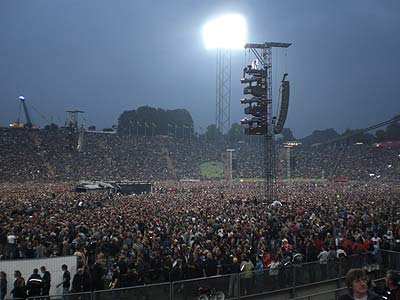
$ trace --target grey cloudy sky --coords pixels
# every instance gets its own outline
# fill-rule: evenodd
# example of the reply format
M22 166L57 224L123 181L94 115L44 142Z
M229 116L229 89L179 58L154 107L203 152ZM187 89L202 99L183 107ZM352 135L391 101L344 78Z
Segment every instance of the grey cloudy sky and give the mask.
M400 60L400 1L344 0L333 1L327 0L275 0L218 1L204 0L171 1L167 0L140 1L126 0L1 0L0 8L0 125L4 126L17 119L18 109L17 97L22 94L46 118L60 124L65 121L65 109L85 110L86 125L108 127L116 123L120 112L146 105L167 109L186 108L191 112L197 129L213 123L215 118L215 52L206 50L201 35L202 26L209 19L224 13L241 13L248 21L248 42L280 41L294 43L287 52L277 51L274 55L274 90L277 90L282 74L288 71L291 82L290 108L286 126L292 129L296 137L308 136L313 130L333 127L340 132L347 128L362 128L392 117L400 112L400 84L399 80ZM247 63L245 51L233 52L232 65L231 121L239 121L243 115L243 107L240 103L243 87L240 83L243 66ZM33 110L32 114L35 122L42 125L47 121Z

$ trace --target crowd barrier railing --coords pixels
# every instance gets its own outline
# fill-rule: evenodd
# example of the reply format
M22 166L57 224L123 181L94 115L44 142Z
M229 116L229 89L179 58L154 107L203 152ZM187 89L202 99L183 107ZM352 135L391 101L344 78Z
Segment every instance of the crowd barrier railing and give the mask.
M119 288L84 293L44 296L29 299L35 299L88 300L110 300L123 299L169 300L206 299L220 300L227 299L239 299L274 293L284 293L295 299L306 299L310 300L325 299L335 299L337 292L345 290L343 279L350 268L364 268L372 280L384 277L387 270L400 270L400 252L381 250L378 254L366 253L359 255L353 255L325 263L315 262L288 264L275 270L269 269L244 273L238 273L178 281ZM297 292L306 287L326 283L338 288L318 294L296 298Z
M347 293L348 289L347 287L343 287L341 288L335 289L322 292L318 293L314 293L309 295L292 298L289 299L291 300L334 300L338 299L338 297L346 293ZM380 278L382 279L373 280L373 285L378 286L383 286L385 281L384 278Z
M22 298L18 298L6 297L5 300L93 300L93 293L91 292L84 292L80 293L71 293L56 295L43 295L39 296Z
M56 295L46 295L31 297L27 297L26 300L59 300L57 299L66 300L92 300L93 293L91 292L83 292L81 293L71 293Z
M148 300L153 299L168 300L172 299L171 292L172 284L168 282L166 283L144 285L133 287L112 289L93 292L93 300L137 300L146 299Z
M207 297L212 299L213 297L216 299L234 298L238 296L239 286L239 281L238 274L230 274L228 275L224 275L200 278L189 280L178 281L172 282L172 299L180 300L193 299L193 297L196 299L202 295L206 295Z

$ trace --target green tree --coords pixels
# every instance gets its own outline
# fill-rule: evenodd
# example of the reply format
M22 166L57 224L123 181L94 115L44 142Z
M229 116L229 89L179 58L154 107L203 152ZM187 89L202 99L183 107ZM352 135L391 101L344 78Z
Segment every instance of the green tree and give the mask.
M148 136L153 135L172 135L178 137L189 137L193 136L193 121L189 112L185 109L165 110L159 108L155 108L147 106L141 106L135 110L125 111L119 116L118 123L118 134L123 135L144 135Z
M205 134L207 140L211 141L215 141L220 139L222 136L221 132L218 130L215 124L210 124L212 125L207 126Z
M357 143L372 144L374 141L374 137L373 135L363 131L362 129L346 129L344 133L341 135L344 139L343 142L352 143Z
M283 128L282 132L281 133L283 142L290 141L295 141L296 139L293 134L290 128Z
M376 138L377 143L378 142L381 142L385 140L386 139L386 135L385 130L379 129L381 130L377 130L375 134Z
M308 144L314 144L326 142L333 139L338 138L340 135L332 128L328 128L330 129L320 130L315 130L311 135L301 139L302 142Z
M237 142L238 141L243 140L244 134L244 130L243 126L238 123L233 123L228 133L229 140L233 142Z
M385 136L386 140L400 140L400 124L398 121L387 126Z
M47 125L44 127L44 130L51 131L57 131L59 129L58 125L54 124L55 123L51 123Z

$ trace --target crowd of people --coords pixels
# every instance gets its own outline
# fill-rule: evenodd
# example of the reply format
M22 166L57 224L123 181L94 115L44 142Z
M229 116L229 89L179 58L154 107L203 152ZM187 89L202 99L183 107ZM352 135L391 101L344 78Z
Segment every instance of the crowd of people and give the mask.
M280 201L277 205L261 201L263 184L246 182L238 183L198 182L192 183L156 182L154 193L132 196L72 192L73 186L66 184L3 184L0 199L0 214L2 222L0 232L1 259L35 258L74 255L80 258L79 268L91 275L91 287L106 288L104 277L111 281L118 273L122 276L116 287L217 275L240 271L240 266L247 262L249 269L264 270L292 260L301 254L301 262L319 261L328 264L330 257L337 258L340 253L347 256L356 253L378 253L379 249L400 251L400 218L397 203L400 193L399 186L358 183L280 183L277 187L277 196Z
M209 141L196 139L177 139L165 136L143 137L131 136L127 137L114 134L102 134L86 132L79 138L80 132L70 132L64 129L56 130L23 130L0 128L0 182L50 181L99 180L111 180L132 179L139 180L202 179L200 168L201 162L224 161L224 153L227 147L234 149L234 176L238 178L255 178L264 176L264 152L262 143L240 143L225 145ZM302 178L321 178L344 177L354 180L376 179L381 180L398 180L400 176L400 150L379 148L368 145L334 145L312 146L302 145L292 148L289 156L286 149L278 144L276 169L279 178L286 178L290 167L291 177Z
M330 278L330 262L355 254L368 254L371 265L379 260L380 249L400 251L400 213L398 206L400 187L392 182L399 177L399 154L397 149L379 149L364 145L352 145L337 149L302 146L290 149L294 158L293 177L319 177L320 170L328 170L335 177L343 176L356 181L337 183L327 181L317 182L277 182L276 187L276 202L265 201L263 182L178 182L182 178L200 178L199 166L201 162L221 160L223 146L196 140L176 140L169 137L142 137L124 138L111 134L86 134L80 149L76 148L78 136L61 131L30 131L1 129L0 145L0 254L1 259L28 259L74 255L78 256L78 270L70 289L75 292L114 288L235 273L244 273L244 291L251 290L252 271L267 271L274 284L282 273L280 269L288 263L319 262L321 280ZM73 181L80 179L150 179L154 184L154 191L148 194L128 195L101 193L76 193ZM262 146L241 143L236 149L236 177L259 177L262 173ZM280 172L284 173L286 149L277 161L282 165Z
M51 275L44 265L40 269L41 275L39 274L39 270L36 268L33 269L33 272L27 280L26 282L22 275L22 274L19 270L15 270L14 275L14 281L13 288L9 293L16 299L23 299L27 297L36 297L43 296L48 299L51 283ZM7 293L7 275L4 271L0 271L0 299L2 300L6 297Z
M323 177L322 172L324 172L326 178L344 177L353 180L366 180L370 179L387 180L400 180L400 149L383 148L379 148L373 145L356 144L350 145L301 146L293 149L293 155L295 159L296 168L292 172L292 177L303 177L302 174L307 174L309 178L314 178Z

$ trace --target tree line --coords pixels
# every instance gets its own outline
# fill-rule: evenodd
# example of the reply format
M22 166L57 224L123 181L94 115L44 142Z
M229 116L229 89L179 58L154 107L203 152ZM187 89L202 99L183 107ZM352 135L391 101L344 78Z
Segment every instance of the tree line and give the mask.
M134 110L125 111L119 116L117 130L120 135L152 136L157 135L167 135L179 138L192 137L194 132L193 121L190 113L184 109L165 110L160 108L155 108L147 106L142 106Z
M136 109L124 111L120 115L118 119L118 125L112 128L105 128L104 130L117 131L119 135L126 136L147 136L162 135L188 139L193 138L197 138L212 141L227 141L231 142L246 141L251 141L262 142L262 137L258 136L245 136L244 131L244 126L238 123L233 123L229 131L223 134L218 129L215 124L207 126L204 133L199 134L195 132L193 120L190 112L185 109L179 109L167 110L145 106L141 106ZM315 130L308 136L298 139L294 136L290 128L284 128L281 134L277 136L277 142L296 141L300 141L305 144L316 144L329 142L342 143L353 143L360 142L366 144L394 140L400 140L400 115L393 118L395 121L383 128L377 130L374 134L363 129L346 129L343 133L339 134L335 129L331 128L323 130ZM52 123L44 127L45 130L58 130L58 126ZM89 126L89 130L96 130L95 126Z

